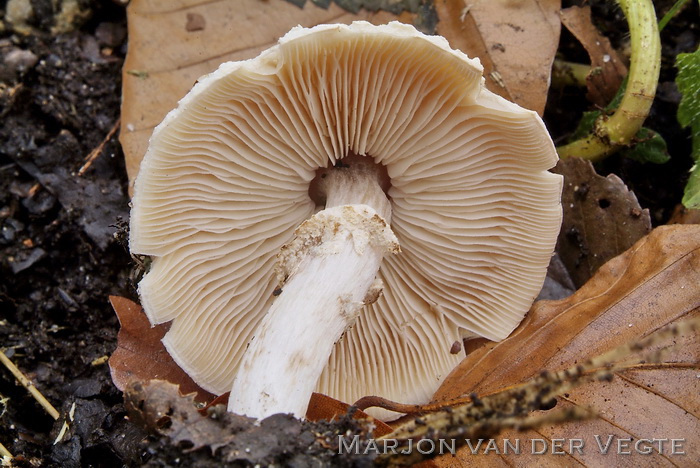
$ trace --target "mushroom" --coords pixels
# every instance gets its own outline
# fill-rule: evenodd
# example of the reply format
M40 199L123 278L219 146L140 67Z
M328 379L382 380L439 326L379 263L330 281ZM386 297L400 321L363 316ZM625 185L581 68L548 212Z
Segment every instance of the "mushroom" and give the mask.
M132 252L153 257L152 266L138 287L144 309L152 324L173 321L163 341L175 361L203 388L218 395L230 389L229 410L257 418L284 411L303 418L313 390L350 402L371 393L408 403L426 402L460 357L450 352L453 342L473 335L501 341L518 325L541 288L561 223L561 177L546 171L557 162L556 152L540 117L486 90L480 63L451 48L443 38L423 35L412 27L395 22L379 26L359 21L349 25L322 25L308 29L296 27L256 59L226 64L200 80L155 130L134 187L130 245Z

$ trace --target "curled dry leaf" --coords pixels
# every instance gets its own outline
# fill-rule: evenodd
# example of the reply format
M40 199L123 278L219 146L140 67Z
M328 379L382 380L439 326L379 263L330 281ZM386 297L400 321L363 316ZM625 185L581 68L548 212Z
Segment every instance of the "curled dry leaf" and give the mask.
M648 210L641 208L635 196L614 173L606 177L597 175L590 161L574 158L559 161L553 172L564 175L564 187L562 197L564 218L556 250L560 258L566 267L576 287L580 287L607 261L625 251L652 229Z
M542 114L545 106L552 65L559 41L560 27L559 11L560 0L483 1L479 0L435 0L434 4L439 18L437 32L448 40L451 46L461 50L471 57L478 57L483 64L488 89L524 107Z
M607 106L616 94L624 78L627 74L627 69L608 39L602 35L592 23L590 6L582 7L573 6L562 10L560 14L562 23L581 43L589 55L591 62L591 71L586 78L586 83L588 90L588 100L602 108Z
M435 396L436 400L449 400L468 393L488 394L532 378L543 370L565 369L629 342L635 342L669 324L700 317L700 225L659 227L623 254L609 262L582 288L569 298L559 301L541 301L536 303L526 319L509 339L481 347L468 356L446 380ZM695 332L675 338L673 347L661 364L647 365L641 364L615 374L609 382L592 382L570 391L558 399L557 408L590 407L598 411L598 417L587 421L546 426L522 433L507 431L496 442L500 450L476 458L468 448L458 452L458 460L476 466L510 465L514 464L560 466L636 466L641 462L646 466L685 465L696 462L700 449L700 381L697 377L700 358L700 340ZM521 441L521 454L503 454L503 438ZM564 454L551 456L554 439L565 439L562 450ZM533 442L539 451L546 443L549 456L533 453ZM681 440L675 454L671 454L671 439ZM572 439L577 446L581 440L584 445L580 452L570 447ZM452 466L449 456L437 461L444 466ZM651 454L641 454L649 447L657 447ZM655 445L646 439L656 439Z
M373 426L369 423L348 417L343 417L331 423L316 423L301 421L289 415L277 414L258 422L254 420L227 412L224 405L210 407L204 416L196 407L192 395L181 396L176 385L160 380L146 382L131 382L125 390L125 403L130 419L154 432L168 437L173 445L187 446L188 450L178 457L183 466L218 466L228 464L248 466L368 466L371 462L371 455L339 453L339 435L354 434L366 441ZM201 449L197 454L191 452Z
M254 420L233 414L222 414L218 416L226 416L226 420L208 418L201 415L197 408L192 394L181 395L177 385L161 380L152 380L147 382L131 381L124 390L125 398L125 406L131 420L136 424L153 432L169 435L175 445L181 442L188 442L194 450L207 446L214 450L232 441L236 433L249 429L254 425ZM221 431L223 425L227 430Z
M210 401L214 396L197 386L192 380L174 361L163 345L161 340L168 328L165 324L152 327L140 306L126 298L115 296L110 296L110 302L118 317L121 326L119 331L117 348L109 360L110 372L114 383L122 392L131 382L144 381L158 379L169 381L179 386L181 393L194 393L198 401Z
M399 18L386 12L352 14L332 3L326 10L306 1L303 9L283 0L218 0L203 2L199 0L132 0L127 10L129 30L129 50L123 68L122 128L120 134L131 189L153 129L189 90L200 77L215 70L223 62L249 59L275 44L277 40L295 26L309 27L324 23L349 23L356 20L366 20L379 25Z

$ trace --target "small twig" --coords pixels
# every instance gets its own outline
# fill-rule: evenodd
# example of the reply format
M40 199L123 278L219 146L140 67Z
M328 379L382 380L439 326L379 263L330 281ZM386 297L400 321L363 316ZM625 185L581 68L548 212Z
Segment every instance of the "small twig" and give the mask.
M3 460L4 461L6 459L10 459L14 458L11 452L1 443L0 444L0 456Z
M120 125L120 118L118 118L108 133L98 146L90 152L88 156L85 158L86 162L83 165L78 172L78 176L82 176L90 167L94 161L102 152L106 144L114 135L118 129Z
M407 415L416 415L436 412L441 411L461 405L472 403L472 396L464 396L453 399L425 404L404 404L381 397L377 396L365 396L356 401L352 406L364 411L369 408L376 407L398 413L403 413ZM681 368L694 368L698 365L691 363L643 362L639 363L630 364L620 363L615 365L615 369L624 370L642 370L672 368L676 369ZM491 392L481 395L481 398L488 397L497 393L519 389L531 384L531 382L525 382L501 388L497 391ZM597 373L610 373L611 365L606 365L602 367L590 368L585 369L581 374L582 377L586 376L590 376ZM665 348L659 351L666 351L670 348ZM621 352L618 348L617 352Z
M391 433L375 439L379 441L388 439L397 441L399 448L410 446L411 442L426 438L437 442L441 439L453 439L456 447L465 443L467 439L485 439L493 437L505 429L513 428L521 430L560 422L578 420L594 417L596 413L581 406L559 410L540 416L531 416L531 412L537 410L558 396L584 383L612 379L614 373L626 370L667 365L662 360L665 354L678 346L673 344L646 353L634 362L624 362L633 355L671 338L688 333L695 333L700 327L700 318L694 318L665 327L637 341L622 345L584 362L558 372L543 371L537 376L525 382L488 395L470 395L470 403L445 408L441 411L420 416L404 422L395 428ZM413 450L380 454L375 461L379 466L402 466L418 462L438 455L433 451L422 453Z
M647 362L626 366L625 365L624 371L637 370L655 370L672 369L676 370L681 369L694 369L698 367L698 363L674 362L646 363Z
M465 397L445 402L422 404L405 404L394 401L378 396L365 396L356 401L352 406L356 407L362 411L372 407L377 407L385 409L392 412L409 414L433 412L443 410L449 406L454 406L471 402L470 397Z
M453 438L455 442L455 448L463 446L469 440L489 439L504 430L513 429L520 431L567 422L584 420L595 417L595 413L583 407L572 407L562 410L557 410L544 414L521 417L506 417L494 420L475 421L467 426L462 427L454 433L441 433L428 430L418 435L413 434L403 441L411 440L417 442L423 438L439 443L439 440L443 440ZM411 466L428 460L434 457L436 451L405 450L406 446L401 444L399 451L389 451L378 455L374 462L375 466L386 467L396 467ZM393 433L376 440L381 440L394 437Z
M41 188L42 187L40 183L37 182L28 190L27 195L30 198L34 196Z
M59 413L43 395L39 391L33 384L14 364L4 353L4 350L0 350L0 362L12 373L22 386L26 388L34 398L46 411L54 420L59 419Z

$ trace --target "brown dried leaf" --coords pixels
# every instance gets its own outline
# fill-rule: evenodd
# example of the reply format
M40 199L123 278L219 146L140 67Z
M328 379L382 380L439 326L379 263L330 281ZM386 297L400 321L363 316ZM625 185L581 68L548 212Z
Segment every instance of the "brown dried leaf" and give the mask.
M543 286L536 300L556 300L566 298L575 292L576 288L572 280L569 272L556 251L555 251L548 266L547 273Z
M124 152L131 189L153 129L190 89L199 77L215 70L222 62L252 58L271 46L294 26L300 25L308 27L324 23L349 23L355 20L366 20L376 24L385 23L399 18L387 12L350 14L333 3L325 10L308 1L302 9L284 0L216 0L212 1L194 0L131 0L128 9L129 49L123 69L123 97L120 139Z
M201 462L198 466L253 466L335 466L342 457L345 465L369 466L373 454L342 453L339 449L339 435L356 434L365 441L375 426L370 422L351 418L345 415L332 422L310 422L297 419L290 415L277 414L260 421L226 412L224 405L209 408L204 415L195 407L192 395L181 396L176 385L163 381L154 380L147 382L132 382L125 390L125 404L131 420L155 432L168 437L173 445L184 445L189 447L188 452L209 447L209 453L199 453L195 458L182 460L183 466L190 466L195 459Z
M128 299L116 296L110 296L110 302L118 317L121 326L118 336L118 343L117 348L110 358L109 363L112 379L117 388L123 391L131 382L146 381L153 379L165 380L179 386L181 392L188 394L195 393L197 401L209 401L215 396L197 386L192 380L174 361L163 345L161 340L168 328L165 324L152 327L141 307Z
M667 224L700 224L700 209L691 209L687 208L681 204L678 204L674 210L672 215Z
M323 394L313 392L306 415L306 419L310 421L319 421L326 420L331 421L339 419L349 412L351 405ZM373 432L374 436L382 436L391 433L392 429L389 425L380 420L376 420L362 411L356 409L353 413L354 418L372 420L374 427Z
M651 230L649 210L641 208L635 196L618 177L612 174L606 177L597 175L591 162L576 158L570 158L559 162L552 171L564 175L564 188L562 196L563 214L563 222L556 249L560 258L567 268L576 287L582 286L604 263L628 249Z
M627 69L608 39L601 34L591 22L591 10L589 6L581 7L574 6L562 10L560 15L562 23L581 43L589 54L592 69L586 79L588 91L588 100L601 107L607 106L616 94L624 78L627 74Z
M434 397L438 400L448 400L468 393L488 394L530 379L544 370L562 370L599 355L620 345L640 339L669 324L700 316L700 225L659 227L623 254L609 262L578 292L563 301L538 301L521 326L505 341L484 346L470 354L447 379ZM696 333L674 339L675 345L660 365L639 365L615 375L610 382L592 382L573 390L558 400L557 409L573 406L595 408L600 416L589 421L560 424L521 433L509 431L498 439L498 447L503 448L503 438L520 439L520 455L493 453L476 458L467 448L458 452L458 460L474 466L493 466L518 464L544 466L636 466L684 465L694 460L700 449L700 382L697 377L700 360L700 341ZM669 454L671 443L665 442L665 454L635 454L634 444L638 439L684 439L683 448L687 456ZM547 443L550 456L532 454L531 439L541 439ZM617 438L632 438L631 455L617 454ZM564 438L563 455L552 456L552 439ZM600 435L603 446L613 436L613 445L606 455L598 447L595 435ZM568 446L571 439L582 439L585 445L580 454ZM451 466L449 457L437 460L442 466Z
M500 0L435 0L434 4L439 16L438 33L447 38L453 48L460 49L471 57L478 57L483 65L487 88L496 93L524 107L542 114L544 110L553 60L558 46L560 30L560 0L522 0L518 1Z
M171 438L174 444L182 442L189 442L194 450L203 447L208 446L215 450L221 446L230 443L236 433L254 426L254 420L233 414L228 415L228 430L223 433L221 420L215 420L202 416L195 405L193 394L181 395L177 385L163 380L152 380L147 382L133 381L129 383L124 392L125 405L130 418L134 423L151 431L167 435Z

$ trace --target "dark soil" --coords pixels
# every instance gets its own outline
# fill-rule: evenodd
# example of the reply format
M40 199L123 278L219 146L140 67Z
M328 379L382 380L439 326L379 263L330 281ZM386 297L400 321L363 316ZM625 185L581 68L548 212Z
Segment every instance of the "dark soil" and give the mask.
M0 276L0 347L64 415L74 403L74 425L62 444L52 445L64 421L54 422L3 367L0 373L0 392L4 402L0 408L0 440L18 459L17 463L35 466L119 466L141 455L132 448L137 440L124 417L121 393L112 385L107 365L98 359L114 351L118 323L107 299L110 294L130 295L130 259L123 245L114 236L117 224L129 218L123 155L115 137L106 142L103 150L83 175L77 175L87 155L102 142L119 117L121 65L125 51L125 11L109 2L83 5L92 14L79 31L62 34L51 34L55 12L50 1L32 2L38 13L29 34L12 33L10 24L0 40L0 99L3 124L0 128Z
M0 441L15 457L18 466L219 466L206 451L184 453L161 436L147 436L143 428L127 420L121 392L113 386L105 359L115 349L118 323L107 298L112 294L136 299L131 277L134 266L125 247L123 227L128 219L127 183L122 156L116 135L106 138L119 119L121 67L127 45L125 11L117 1L82 0L79 4L85 14L73 19L81 24L70 32L57 32L57 3L50 0L30 0L36 14L23 33L5 20L0 28L0 314L0 346L63 416L55 422L4 367L0 367ZM697 49L699 36L696 1L678 19L671 22L662 35L664 59L659 94L647 125L666 137L672 161L659 167L618 157L609 158L598 170L617 173L635 191L643 207L651 208L653 223L665 223L679 201L691 162L689 133L679 128L675 118L679 97L673 81L675 54ZM587 108L580 89L567 89L552 92L545 118L556 140L564 137L575 125L581 112ZM620 42L626 29L618 11L594 2L598 27ZM562 34L562 50L571 60L587 60L570 35ZM61 443L54 444L68 413L74 414ZM79 174L87 156L103 144L96 158L83 174ZM656 2L658 11L665 11L673 2ZM5 17L5 2L0 3L0 16Z

